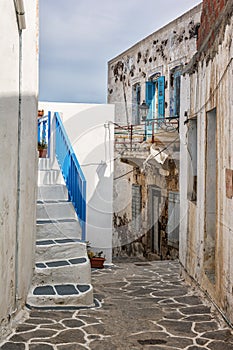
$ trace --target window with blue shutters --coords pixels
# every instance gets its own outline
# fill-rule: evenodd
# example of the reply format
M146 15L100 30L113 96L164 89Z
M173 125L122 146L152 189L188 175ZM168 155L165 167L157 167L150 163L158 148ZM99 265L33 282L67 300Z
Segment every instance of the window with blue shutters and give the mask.
M147 118L148 119L164 118L165 112L165 76L161 76L154 81L150 81L146 82L146 103L148 104L149 108L149 112Z
M180 79L181 74L180 71L181 67L179 66L173 69L170 74L170 88L169 86L170 92L170 117L179 118L180 114Z
M147 119L152 119L154 118L155 110L155 83L151 81L147 81L149 82L146 82L146 103L149 107L149 111L147 117Z
M165 110L165 78L166 77L162 76L157 79L158 93L158 118L164 118Z
M178 118L179 118L180 114L180 72L178 71L179 72L175 72L174 77L174 116Z

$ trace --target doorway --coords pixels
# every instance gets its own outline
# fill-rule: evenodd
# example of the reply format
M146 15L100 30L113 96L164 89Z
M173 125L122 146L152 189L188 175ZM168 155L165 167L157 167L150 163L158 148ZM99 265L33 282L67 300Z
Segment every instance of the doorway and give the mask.
M206 120L207 124L206 129L206 162L205 195L206 199L205 210L205 225L204 248L204 263L205 271L211 282L214 283L215 281L215 257L216 235L216 223L217 201L216 197L217 185L217 153L216 130L216 109L214 109L208 112L207 111Z
M160 215L161 195L161 190L158 188L154 186L150 186L150 208L149 212L150 218L150 226L151 236L150 243L151 251L159 255L161 254L161 243L160 226Z

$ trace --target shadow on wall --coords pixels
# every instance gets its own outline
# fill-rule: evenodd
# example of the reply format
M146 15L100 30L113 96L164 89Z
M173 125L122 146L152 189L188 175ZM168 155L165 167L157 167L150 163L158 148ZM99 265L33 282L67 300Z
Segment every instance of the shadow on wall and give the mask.
M106 235L106 240L104 240L108 246L102 247L95 246L95 249L107 250L112 249L110 241L109 247L107 243L109 239L109 233L112 229L112 200L110 203L108 199L109 197L109 191L112 186L112 178L114 174L110 173L106 176L108 166L106 162L102 162L96 169L96 174L98 178L95 190L92 195L88 203L88 215L91 220L91 230L93 234L97 230L96 234L98 234L100 228L102 232L102 235ZM96 222L98 226L95 225Z
M0 96L0 111L1 115L0 132L1 145L0 160L1 167L0 176L0 234L1 238L0 243L0 280L5 282L0 284L0 289L1 301L0 305L1 325L0 336L11 319L13 310L20 310L25 302L28 290L31 283L35 245L36 209L37 165L37 132L36 128L37 114L37 101L35 95L27 95L22 96L21 108L19 108L19 97L17 94L13 96Z

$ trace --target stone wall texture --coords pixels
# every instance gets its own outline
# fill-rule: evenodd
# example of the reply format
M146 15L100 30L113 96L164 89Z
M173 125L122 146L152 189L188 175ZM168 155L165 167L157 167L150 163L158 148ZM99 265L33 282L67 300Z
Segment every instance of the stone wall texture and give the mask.
M177 67L185 67L196 52L196 46L197 28L200 22L201 10L200 4L162 28L156 31L113 59L108 62L108 103L115 104L115 121L121 125L133 124L137 123L134 116L136 102L133 93L138 83L141 89L140 104L145 98L145 91L146 83L152 76L157 75L165 76L165 117L170 116L171 102L171 72ZM121 154L116 150L115 154L114 181L114 212L113 255L142 255L151 250L151 228L150 217L151 217L149 200L150 192L149 188L154 186L160 188L163 199L160 204L159 211L161 215L159 226L162 239L162 254L165 259L172 253L167 249L166 240L166 229L168 206L168 191L179 191L178 176L178 165L173 164L173 160L160 167L153 163L144 175L142 167L137 170L135 165L134 172L132 164L120 162ZM134 183L141 185L142 191L141 225L140 230L135 231L132 227L132 187ZM147 160L148 152L143 160ZM163 139L159 146L163 145ZM176 171L175 176L172 175Z
M233 245L232 232L233 228L232 213L233 208L232 191L233 157L232 116L233 110L232 97L233 87L232 83L233 53L232 35L233 31L233 1L229 0L224 7L224 2L204 1L202 20L205 28L207 22L206 15L207 8L213 13L212 3L219 6L219 14L211 24L217 29L213 43L209 47L201 48L196 58L196 69L190 75L185 74L182 81L182 87L188 91L186 98L182 100L181 110L187 110L189 118L197 118L197 199L196 203L187 199L188 174L187 169L189 161L189 153L187 147L188 127L189 121L184 125L185 119L181 111L181 165L180 171L181 211L182 219L180 233L180 261L188 272L211 297L231 323L233 323L233 282L232 253ZM212 145L208 137L211 120L216 123L215 134L216 141L212 149L216 154L215 158L216 170L209 173L210 166L206 149ZM216 204L213 212L215 216L212 221L213 228L210 233L207 226L210 192L216 193ZM209 184L214 178L212 189L210 191Z
M201 18L201 25L199 29L198 36L197 44L197 48L200 49L204 41L207 40L208 42L208 46L212 45L215 39L215 29L216 23L219 18L223 12L224 8L228 1L226 0L204 0L203 3L203 8Z
M197 28L200 22L201 8L200 4L189 11L150 35L108 62L108 103L115 103L116 113L116 122L121 124L134 123L133 113L135 106L134 99L132 98L133 88L136 84L140 84L141 88L141 103L145 98L145 86L150 77L155 74L160 74L165 76L165 115L169 117L170 105L170 83L169 78L171 70L178 66L186 66L196 51L196 46Z

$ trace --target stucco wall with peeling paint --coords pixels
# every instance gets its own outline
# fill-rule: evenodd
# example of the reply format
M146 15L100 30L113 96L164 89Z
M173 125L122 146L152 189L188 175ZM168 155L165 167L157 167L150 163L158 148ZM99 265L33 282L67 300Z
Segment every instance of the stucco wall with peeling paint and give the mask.
M181 111L181 167L180 171L181 207L181 213L182 217L180 235L180 260L186 270L200 285L207 292L222 311L230 322L233 323L233 238L232 234L233 228L233 194L232 190L233 168L233 137L232 133L233 127L232 115L233 111L233 84L232 80L233 66L233 46L232 42L233 24L233 1L229 0L221 15L221 21L216 21L217 25L212 23L215 39L210 46L208 40L191 63L189 68L182 79L182 89L185 97L182 102ZM188 118L197 118L197 162L198 166L197 181L197 198L196 203L187 200L188 172L189 153L188 146L188 134L189 122L184 115L184 111L187 111ZM208 114L214 112L216 107L216 186L209 190L208 184L214 174L208 175L207 149L208 143L207 135L208 127ZM216 214L215 227L210 239L206 224L207 216L207 201L208 191L216 192ZM211 246L215 247L212 256L208 256L208 250L212 249Z
M133 123L132 116L133 105L132 102L132 88L136 83L140 83L141 87L141 103L145 98L145 83L153 74L160 73L166 77L165 88L166 86L165 101L165 115L169 117L169 73L175 66L185 66L196 51L196 41L198 25L200 21L201 9L201 5L198 5L183 15L139 42L127 50L108 62L108 103L114 103L116 107L116 122L126 124L128 119L129 123Z
M156 74L165 75L165 116L170 116L170 74L176 66L185 67L196 51L196 45L197 31L200 20L201 12L201 4L194 8L183 15L152 34L108 62L108 103L115 104L115 122L121 125L134 124L135 122L134 118L135 102L132 95L135 84L140 84L141 88L141 104L145 97L145 89L146 83L152 75ZM148 186L157 185L166 192L165 196L167 199L168 189L173 190L178 192L179 188L178 183L178 166L176 169L177 172L173 180L170 175L173 171L173 166L169 167L168 175L164 176L158 173L156 166L152 166L152 170L147 170L146 176L142 174L135 179L135 174L131 172L133 168L129 164L121 162L119 153L116 148L115 156L114 179L114 200L113 207L114 215L113 220L114 224L113 237L113 255L142 255L146 250L151 250L150 233L150 214L148 206L149 198L149 191ZM139 232L135 232L132 227L132 184L139 183L142 185L142 220L143 224ZM167 202L160 212L164 212L161 227L161 231L166 237L165 230L167 215ZM170 253L164 249L163 256L169 256Z

